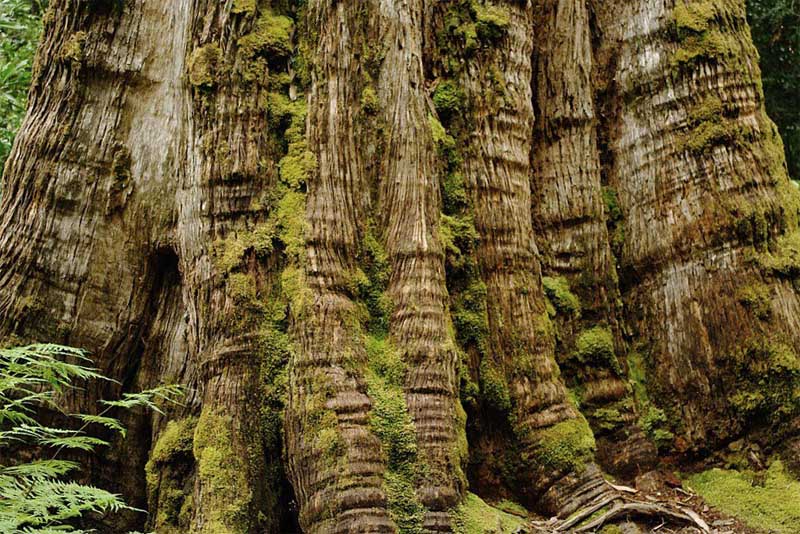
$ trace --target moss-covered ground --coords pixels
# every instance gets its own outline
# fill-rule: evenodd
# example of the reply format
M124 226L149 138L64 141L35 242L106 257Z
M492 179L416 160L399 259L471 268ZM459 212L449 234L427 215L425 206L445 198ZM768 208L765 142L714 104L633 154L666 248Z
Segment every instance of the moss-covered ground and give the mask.
M692 476L687 479L687 485L703 497L707 503L732 516L736 517L751 527L781 534L794 534L800 531L800 483L789 475L780 461L773 461L763 479L749 472L742 472L715 468Z
M516 513L512 514L490 505L473 493L468 493L462 503L452 511L453 527L454 534L509 534L514 532L525 524L526 519Z

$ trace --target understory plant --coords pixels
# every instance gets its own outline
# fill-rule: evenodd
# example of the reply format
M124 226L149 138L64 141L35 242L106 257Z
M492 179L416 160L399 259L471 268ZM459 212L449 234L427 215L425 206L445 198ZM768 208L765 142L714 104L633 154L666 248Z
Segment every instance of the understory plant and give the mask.
M108 380L91 366L91 361L83 350L52 344L37 344L21 347L0 349L0 533L9 534L88 533L75 525L83 516L135 509L125 503L122 496L72 480L70 476L79 470L80 463L59 458L60 453L67 450L91 452L110 443L89 434L88 429L93 425L99 425L111 431L113 435L125 436L126 430L120 421L111 415L115 410L150 409L160 412L159 404L176 402L183 393L179 386L162 386L137 393L126 393L118 400L101 400L99 414L66 413L61 406L62 394L86 381ZM38 415L42 409L51 410L76 423L74 429L48 426L40 422ZM13 449L15 458L37 457L32 460L15 461L8 457Z

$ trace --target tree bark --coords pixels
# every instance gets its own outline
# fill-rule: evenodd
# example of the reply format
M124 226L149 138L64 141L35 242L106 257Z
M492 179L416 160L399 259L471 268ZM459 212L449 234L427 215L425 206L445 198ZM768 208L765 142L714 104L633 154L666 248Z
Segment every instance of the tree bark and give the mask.
M91 385L66 399L70 410L91 410L100 399L165 382L187 386L186 403L160 414L126 414L130 437L91 462L88 477L150 512L111 518L98 528L107 533L146 528L160 532L460 532L459 506L469 489L489 499L512 499L537 512L565 517L583 507L615 499L602 470L628 477L655 466L661 453L678 462L712 453L743 435L792 457L797 449L800 322L798 243L799 194L787 177L779 136L764 112L757 62L740 0L510 1L447 0L269 1L53 0L47 13L26 117L6 167L0 221L0 333L4 343L51 341L88 348L101 371L118 382Z

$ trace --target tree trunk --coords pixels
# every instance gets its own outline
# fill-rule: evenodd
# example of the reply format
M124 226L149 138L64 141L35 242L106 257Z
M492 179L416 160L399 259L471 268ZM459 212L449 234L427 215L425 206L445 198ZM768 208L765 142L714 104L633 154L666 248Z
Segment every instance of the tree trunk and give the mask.
M90 466L93 483L123 493L131 503L150 512L111 518L100 530L219 533L294 532L461 532L458 511L468 489L490 499L510 498L537 512L562 516L616 496L603 479L603 470L626 478L657 465L660 453L680 462L709 454L743 436L797 455L800 329L799 194L787 177L779 136L764 112L757 62L740 0L510 1L447 0L269 1L52 0L46 15L27 116L6 167L0 221L0 332L5 342L52 341L88 348L101 371L118 382L92 385L69 398L70 409L91 410L98 399L162 383L187 385L186 404L158 414L128 414L129 437Z

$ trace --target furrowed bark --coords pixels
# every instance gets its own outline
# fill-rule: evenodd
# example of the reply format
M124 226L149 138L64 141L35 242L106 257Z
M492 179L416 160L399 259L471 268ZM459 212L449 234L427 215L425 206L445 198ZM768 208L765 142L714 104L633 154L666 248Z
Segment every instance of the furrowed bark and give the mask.
M600 486L600 471L590 464L594 447L594 439L588 425L568 396L555 359L552 325L547 314L531 217L531 151L534 120L531 91L533 40L533 6L529 3L503 5L508 17L507 32L491 49L478 51L478 57L468 65L464 77L465 92L473 110L473 128L468 137L464 163L466 184L472 198L475 226L480 239L476 254L486 288L490 349L480 367L483 391L498 390L509 402L496 402L498 408L508 413L511 435L503 438L516 441L521 467L513 474L516 493L552 515L573 511L565 491L574 489L573 485ZM554 442L569 452L565 456L555 452ZM583 496L594 494L588 490Z
M261 205L263 193L277 188L276 152L269 144L267 119L262 103L271 87L271 75L286 68L286 58L276 53L269 64L256 62L248 46L271 11L264 7L242 12L218 3L198 1L193 5L184 79L191 85L186 162L177 197L177 249L184 274L184 304L187 308L188 343L196 355L197 400L201 409L193 437L193 453L197 466L193 495L193 511L188 525L174 525L199 532L248 532L281 528L279 481L274 479L280 456L280 444L266 444L261 431L263 394L260 384L262 304L270 298L268 290L274 278L275 258L250 242L276 207Z
M464 432L458 397L456 368L457 356L448 324L447 293L445 283L444 254L437 228L441 206L433 140L427 118L430 109L424 89L425 84L422 61L424 1L418 0L409 1L382 2L380 14L388 44L379 78L380 96L385 105L384 120L387 134L386 151L382 159L380 192L381 222L386 239L386 249L392 269L388 290L393 306L390 328L391 337L401 349L402 358L409 366L404 385L408 409L414 423L421 461L426 465L429 474L419 487L418 494L426 510L423 527L429 531L450 531L449 509L456 504L466 488L462 467L465 451L458 450L459 435Z
M222 62L235 55L236 41L249 24L229 20L230 13L221 7L184 4L177 6L140 2L129 5L64 1L51 4L27 121L9 166L3 238L3 329L27 339L57 341L88 348L102 373L121 382L121 386L97 385L72 401L69 410L93 410L98 399L166 382L190 386L187 410L203 408L197 429L216 433L190 446L182 475L195 473L194 497L182 495L177 504L164 491L177 489L160 471L169 468L170 454L147 467L156 486L150 489L151 524L162 529L191 527L199 532L247 531L265 518L266 529L279 523L278 503L264 495L274 483L263 477L266 451L251 459L243 451L253 445L257 421L240 409L256 394L257 372L252 372L253 332L230 328L234 305L222 273L213 267L209 254L213 239L241 230L260 215L249 207L271 179L257 167L264 154L263 113L258 108L260 93L240 84L233 68L224 80ZM149 417L125 415L134 436L109 453L91 480L126 495L133 505L144 507L145 485L143 474L149 445ZM211 45L216 53L205 79L191 90L193 51ZM234 503L211 479L221 473L240 483ZM116 529L137 528L146 518L139 514L114 520ZM239 456L220 472L221 461L211 453L226 450ZM208 148L227 142L231 152L225 159ZM176 509L161 515L162 508L186 504L180 526Z
M309 235L305 254L309 294L304 309L295 311L294 333L298 340L298 352L290 362L290 382L287 421L287 447L291 476L299 498L301 527L307 532L396 532L396 525L389 515L383 481L385 466L380 443L369 427L371 406L364 375L367 363L352 286L369 198L369 188L357 125L360 118L360 77L364 68L359 62L359 52L369 45L367 19L376 7L370 3L317 1L310 5L308 24L320 32L311 49L316 59L310 94L309 144L316 155L317 169L308 185L307 214Z
M753 430L793 417L796 412L784 389L794 380L775 355L797 362L798 332L796 324L797 297L787 281L794 276L786 250L797 229L797 193L787 180L784 159L774 127L764 113L757 59L746 22L744 2L721 0L704 1L627 1L594 6L599 32L597 83L605 117L603 127L608 143L608 182L616 191L623 217L624 239L620 252L620 284L636 342L634 348L644 359L656 401L667 411L669 429L679 434L678 450L708 450ZM755 375L769 376L770 386L755 392L752 381Z
M0 342L55 341L88 348L104 374L117 380L72 393L65 408L90 412L98 400L166 382L188 386L185 406L168 408L167 416L124 414L130 438L90 463L91 482L120 493L150 514L107 518L100 531L231 533L463 532L467 468L472 491L490 500L510 499L549 515L572 516L574 526L619 498L596 463L627 476L652 466L656 445L678 461L717 450L744 435L772 453L782 442L787 465L797 471L800 325L800 195L789 182L776 130L764 113L758 70L741 0L510 1L332 0L194 0L190 2L53 0L35 70L30 109L6 169L0 219Z
M534 101L535 115L533 149L533 222L541 252L546 291L556 313L554 318L558 332L557 358L568 385L577 393L582 413L587 416L598 442L598 454L605 467L615 472L633 472L653 464L656 451L636 425L636 410L627 384L624 363L619 357L626 349L619 320L621 315L616 269L606 219L615 217L617 208L610 190L603 192L592 79L593 55L589 14L586 3L581 0L555 0L536 3L534 62ZM580 301L573 303L572 290Z
M104 5L65 0L51 3L34 71L29 110L6 168L0 243L0 330L20 341L42 340L62 342L87 348L102 373L121 382L119 386L102 381L66 400L70 411L95 410L97 399L118 396L121 391L145 387L157 374L155 353L170 343L180 347L178 299L174 286L181 282L176 263L168 249L176 182L170 178L180 173L181 138L162 128L162 123L183 124L185 90L180 80L187 37L186 10L139 2L123 13ZM114 450L92 478L94 483L126 494L133 505L144 506L144 481L140 475L149 445L149 422L136 414L128 419L135 437ZM120 529L140 522L140 515L120 518ZM158 25L168 20L176 31L164 33ZM162 308L153 302L168 297L170 303Z

